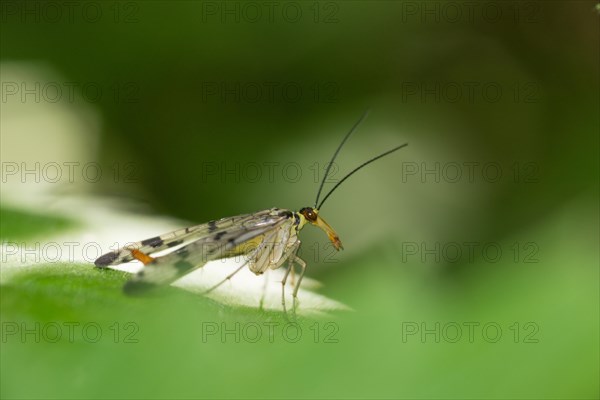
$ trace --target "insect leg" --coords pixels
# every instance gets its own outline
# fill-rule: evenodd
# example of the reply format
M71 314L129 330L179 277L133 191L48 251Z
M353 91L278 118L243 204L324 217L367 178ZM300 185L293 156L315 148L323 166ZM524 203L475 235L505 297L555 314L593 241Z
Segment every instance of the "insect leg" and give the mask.
M229 280L247 265L248 261L247 259L240 267L239 267L233 272L230 274L224 279L212 287L207 290L203 293L205 295L211 292L216 289L224 283Z
M293 308L295 314L296 307L297 309L298 301L297 294L306 269L306 262L299 257L294 254L293 262L296 262L301 267L301 271L297 282L294 288L293 295Z
M268 236L256 249L254 249L252 254L248 255L245 262L233 272L220 282L203 293L203 294L207 294L211 292L220 286L225 282L229 280L236 274L246 266L251 260L256 258L256 254L262 249L263 249L268 242L269 238L272 238L272 236Z
M290 276L291 282L291 286L295 286L295 269L292 269L290 273L292 275ZM293 263L293 260L292 261Z
M292 258L290 258L289 264L283 279L281 283L282 283L282 304L284 312L286 312L285 297L285 286L290 272L293 267L293 265Z
M306 266L306 262L296 255L302 242L297 241L290 250L288 254L289 265L288 269L285 274L282 283L282 304L284 313L287 315L285 300L285 287L287 279L290 274L292 275L292 286L294 286L293 296L293 310L294 316L297 305L297 294ZM298 280L295 285L293 284L295 270L294 263L296 263L301 266L302 270L301 274Z
M297 241L289 251L287 256L289 264L285 274L282 281L282 304L284 312L286 312L285 297L285 287L288 277L290 273L293 269L293 262L296 256L296 254L300 246L301 241Z
M263 308L267 290L269 279L269 270L267 270L263 276L264 282L262 295L259 304L259 309L262 310Z
M301 272L297 282L294 288L293 297L296 298L302 280L305 272L306 266L306 262L299 257L295 255L294 256L294 260L301 268Z

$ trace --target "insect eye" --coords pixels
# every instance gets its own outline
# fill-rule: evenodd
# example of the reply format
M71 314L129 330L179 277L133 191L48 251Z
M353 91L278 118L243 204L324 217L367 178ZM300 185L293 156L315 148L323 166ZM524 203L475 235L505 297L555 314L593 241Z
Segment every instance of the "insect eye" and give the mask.
M312 222L316 221L317 217L317 215L311 208L307 207L300 210L300 213L308 220Z

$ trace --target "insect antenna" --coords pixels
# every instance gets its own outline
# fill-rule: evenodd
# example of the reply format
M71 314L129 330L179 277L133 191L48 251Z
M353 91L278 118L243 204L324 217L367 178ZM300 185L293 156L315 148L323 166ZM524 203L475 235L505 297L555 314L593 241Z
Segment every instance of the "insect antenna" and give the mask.
M379 155L370 159L357 167L349 173L336 184L327 194L323 199L316 209L320 210L323 204L334 191L347 179L352 175L364 167L373 162L400 149L407 146L409 143L405 143Z
M331 168L338 154L343 146L347 140L356 129L367 116L369 114L369 110L366 110L363 114L350 130L345 136L333 155L332 159L331 159L326 168L324 176L322 180L316 197L315 206L318 210L317 206L319 199L321 193L325 182L327 178Z

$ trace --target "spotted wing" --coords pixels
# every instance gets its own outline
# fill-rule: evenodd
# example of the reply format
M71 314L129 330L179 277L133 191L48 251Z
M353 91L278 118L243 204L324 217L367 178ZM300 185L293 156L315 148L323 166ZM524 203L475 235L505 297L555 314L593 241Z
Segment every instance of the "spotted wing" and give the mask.
M140 252L150 247L155 254L164 249L165 253L152 258L150 262L125 285L125 291L129 293L139 292L149 288L168 284L213 260L241 254L247 254L260 251L263 243L269 241L264 238L273 238L277 229L292 217L292 213L286 210L270 209L251 214L224 219L207 224L200 225L192 232L177 231L160 237L164 242L153 248L150 243L159 243L158 240L151 239L141 242ZM131 247L126 247L114 253L113 258L129 260L133 259ZM207 227L216 225L216 230ZM167 242L178 242L169 246Z
M169 233L133 243L127 245L117 250L104 254L95 260L95 265L100 268L129 262L135 259L131 251L135 249L148 256L164 251L169 252L169 249L173 250L184 246L209 235L217 233L230 228L235 225L252 219L255 214L246 214L212 221L207 223L181 229ZM260 211L258 214L264 213Z

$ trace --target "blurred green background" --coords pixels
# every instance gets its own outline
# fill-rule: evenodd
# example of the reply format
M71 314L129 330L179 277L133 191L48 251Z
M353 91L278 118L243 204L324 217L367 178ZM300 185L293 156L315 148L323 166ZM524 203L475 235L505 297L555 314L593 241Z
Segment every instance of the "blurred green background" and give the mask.
M72 139L108 172L94 185L69 185L58 193L58 201L83 192L132 200L144 205L129 210L197 222L275 207L294 209L312 205L325 164L342 137L367 108L372 113L341 154L328 187L365 159L407 141L410 146L354 176L323 207L322 214L339 233L346 250L329 259L324 235L307 229L303 233L309 276L325 283L319 292L354 308L318 319L300 318L301 338L295 343L282 330L287 322L280 314L225 306L174 289L158 297L132 299L121 296L122 272L100 273L84 263L46 263L38 270L27 270L2 284L2 398L597 398L599 394L598 159L599 95L599 27L595 1L455 2L422 1L272 2L207 1L81 2L59 3L4 1L0 28L3 123L16 114L14 104L61 104L87 119L95 132ZM63 232L70 225L58 216L20 211L3 197L1 239L11 241ZM23 326L36 330L36 323L51 330L54 323L98 324L105 334L96 342L77 333L72 341L64 335L55 343L22 334ZM55 160L53 153L37 147L47 138L44 128L30 132L30 150L16 151L3 139L15 136L15 125L2 123L2 161ZM255 344L251 338L258 325L263 335ZM276 325L272 339L267 335L270 322ZM221 336L223 329L237 330L238 334ZM20 114L21 119L35 120L34 113ZM25 79L34 94L24 94ZM4 186L3 195L20 188ZM137 343L124 340L129 332Z

